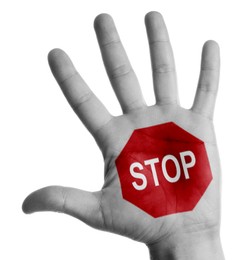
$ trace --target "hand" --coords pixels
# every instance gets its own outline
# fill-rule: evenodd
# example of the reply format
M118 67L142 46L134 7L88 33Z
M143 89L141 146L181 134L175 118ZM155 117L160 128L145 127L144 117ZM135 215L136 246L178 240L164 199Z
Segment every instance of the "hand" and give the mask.
M94 24L104 63L109 79L122 108L123 115L115 117L111 115L92 92L76 70L68 56L62 50L56 49L50 52L48 57L51 69L62 90L71 106L96 140L103 154L105 165L105 184L99 192L89 192L76 189L56 186L47 187L34 192L27 197L23 205L24 212L29 213L40 211L54 211L66 213L81 220L92 227L120 234L145 243L149 246L153 259L165 259L174 254L189 256L188 251L195 251L195 246L199 245L201 252L196 259L208 259L206 250L217 246L220 252L219 234L220 214L220 168L217 148L212 120L219 79L219 70L220 62L218 45L213 41L206 42L203 48L200 76L197 91L192 108L188 110L181 107L179 103L174 59L167 31L162 16L156 12L147 13L145 20L150 48L156 106L147 106L142 95L138 81L124 50L112 19L109 15L101 14L95 20ZM205 142L213 176L213 180L202 198L202 202L192 211L183 213L174 214L159 218L152 217L122 198L121 191L115 160L127 142L134 129L156 125L172 121ZM217 259L210 251L209 259ZM219 252L218 259L222 259Z

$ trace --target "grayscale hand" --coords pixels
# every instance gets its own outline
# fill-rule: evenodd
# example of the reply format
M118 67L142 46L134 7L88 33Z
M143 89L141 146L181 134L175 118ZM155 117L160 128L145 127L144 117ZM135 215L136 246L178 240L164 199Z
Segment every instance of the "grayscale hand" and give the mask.
M52 186L43 188L32 193L24 200L23 209L26 214L41 211L54 211L68 214L95 228L123 235L146 244L149 248L152 259L223 259L219 236L220 214L220 166L213 124L212 120L218 86L220 65L219 48L215 41L207 41L203 47L200 76L194 102L191 109L185 109L180 106L178 94L174 58L166 27L162 15L156 12L151 12L146 15L145 20L150 49L154 89L156 104L152 106L147 106L143 97L139 83L126 54L112 19L108 14L100 14L95 20L94 25L105 67L112 86L121 106L123 112L122 116L112 116L93 93L78 73L66 53L59 49L52 50L49 54L49 63L54 76L71 106L95 139L103 154L105 166L105 181L101 190L96 192L90 192L68 187ZM207 191L202 197L202 201L193 211L170 215L158 218L152 217L122 198L121 191L115 160L127 142L134 129L151 126L171 121L179 125L192 134L205 142L213 176L213 180Z

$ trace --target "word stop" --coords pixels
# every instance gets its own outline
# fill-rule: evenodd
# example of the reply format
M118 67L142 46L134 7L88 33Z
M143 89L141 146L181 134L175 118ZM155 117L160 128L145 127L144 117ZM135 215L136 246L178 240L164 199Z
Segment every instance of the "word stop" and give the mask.
M167 123L139 129L134 130L128 141L115 161L116 166L120 182L123 199L134 205L139 209L156 218L164 216L193 210L204 194L213 179L212 174L204 142L174 123Z
M180 165L178 160L177 159L174 155L169 154L164 156L161 163L161 167L163 175L168 182L172 183L176 182L180 179L181 173ZM147 179L143 173L139 172L139 170L143 170L144 168L142 164L138 162L135 162L130 165L130 173L134 178L143 180L141 185L137 184L137 182L136 181L132 182L133 187L137 190L143 190L146 188L147 184ZM196 161L195 156L192 151L183 151L185 152L180 152L180 158L185 178L188 179L190 178L188 171L188 169L194 166ZM155 186L159 186L160 184L159 183L157 171L155 165L159 162L159 158L152 158L154 159L145 160L143 165L151 167L150 168L150 170L148 168L146 172L147 174L151 171L153 178ZM176 170L176 174L173 177L169 175L169 171L167 168L167 162L170 161L174 164ZM190 157L190 162L186 162L185 156L186 157Z

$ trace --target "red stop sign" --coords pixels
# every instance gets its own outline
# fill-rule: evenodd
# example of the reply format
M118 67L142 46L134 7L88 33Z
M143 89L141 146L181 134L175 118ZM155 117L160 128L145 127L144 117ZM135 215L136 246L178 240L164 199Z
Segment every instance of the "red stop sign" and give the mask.
M212 179L212 175L205 147L204 142L194 136L172 122L135 130L124 148L115 161L120 180L123 198L141 209L155 218L171 214L193 210L196 205L206 190Z

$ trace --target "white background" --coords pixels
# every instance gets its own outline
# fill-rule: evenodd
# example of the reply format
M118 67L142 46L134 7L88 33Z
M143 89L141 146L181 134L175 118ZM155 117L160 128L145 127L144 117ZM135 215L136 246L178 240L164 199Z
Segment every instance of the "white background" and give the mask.
M0 241L0 259L47 259L148 259L148 252L146 246L126 238L92 229L79 221L63 214L51 213L23 214L21 210L22 201L29 192L44 186L54 184L76 187L92 191L100 189L103 181L103 166L102 157L93 139L69 107L51 74L47 62L47 54L50 49L59 47L68 52L80 72L93 90L113 114L120 115L120 108L113 93L103 67L93 28L93 20L100 12L107 12L113 16L128 54L141 83L148 104L154 104L148 48L144 24L144 16L148 11L156 10L162 13L166 21L175 54L181 102L183 106L189 108L192 102L198 78L201 50L204 40L213 39L220 43L222 63L220 88L215 115L215 123L223 171L222 200L222 226L221 233L226 259L232 260L243 259L252 259L251 247L252 217L251 203L252 193L251 149L252 143L251 137L252 129L250 124L252 107L251 97L252 79L252 19L250 1L190 0L165 1L107 0L79 1L71 0L47 1L9 0L0 2Z

